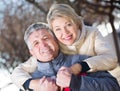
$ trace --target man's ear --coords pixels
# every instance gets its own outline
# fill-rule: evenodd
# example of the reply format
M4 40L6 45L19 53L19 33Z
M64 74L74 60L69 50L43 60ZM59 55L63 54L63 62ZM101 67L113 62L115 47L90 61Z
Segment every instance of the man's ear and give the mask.
M30 54L33 55L33 51L31 50L29 50Z

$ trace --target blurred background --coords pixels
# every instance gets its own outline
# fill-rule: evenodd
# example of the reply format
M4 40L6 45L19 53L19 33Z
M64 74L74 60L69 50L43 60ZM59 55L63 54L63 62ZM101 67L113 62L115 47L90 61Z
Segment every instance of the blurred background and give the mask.
M115 48L118 58L119 62L120 62L120 36L120 1L118 0L0 0L0 91L19 91L19 89L14 85L10 79L10 75L15 67L21 63L27 60L28 57L30 56L27 48L24 42L23 38L24 32L27 27L34 22L40 22L38 21L45 22L46 22L46 16L50 6L54 3L64 3L68 4L74 8L78 14L82 16L84 19L85 24L86 24L90 26L94 26L98 27L99 31L101 32L103 36L110 39L111 45L113 45Z

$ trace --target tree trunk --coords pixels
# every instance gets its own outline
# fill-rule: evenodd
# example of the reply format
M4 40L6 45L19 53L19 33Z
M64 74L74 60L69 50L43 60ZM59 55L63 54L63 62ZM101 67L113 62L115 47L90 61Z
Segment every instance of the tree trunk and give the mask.
M114 41L116 52L118 59L119 64L120 62L120 55L119 48L118 39L115 27L114 26L114 16L112 14L114 8L113 3L114 0L111 0L111 10L109 15L109 19L113 32L112 33L114 40Z

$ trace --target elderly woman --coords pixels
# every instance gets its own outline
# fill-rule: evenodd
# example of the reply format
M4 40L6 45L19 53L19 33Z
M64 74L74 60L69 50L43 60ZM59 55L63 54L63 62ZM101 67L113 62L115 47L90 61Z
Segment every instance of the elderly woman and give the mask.
M50 27L53 31L52 31L55 35L59 42L61 51L66 54L79 54L93 56L91 57L86 59L80 64L77 67L75 74L77 74L80 72L88 72L105 71L109 71L118 81L120 85L120 75L118 71L120 71L120 66L117 66L118 60L117 62L117 58L115 52L110 45L103 37L97 29L93 27L89 27L84 24L83 19L79 16L77 14L74 10L73 8L68 5L64 4L53 4L50 9L47 16L47 20ZM64 80L63 78L62 83Z

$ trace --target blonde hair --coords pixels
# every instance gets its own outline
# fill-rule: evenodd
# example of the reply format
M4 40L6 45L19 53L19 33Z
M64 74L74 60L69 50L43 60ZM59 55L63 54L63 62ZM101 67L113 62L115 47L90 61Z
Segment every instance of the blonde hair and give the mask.
M50 28L52 29L52 25L51 24L54 19L58 17L63 17L67 19L69 19L76 24L77 24L77 27L78 25L81 31L82 27L82 17L81 17L77 14L73 8L66 4L53 4L49 10L48 14L47 15L47 21Z

